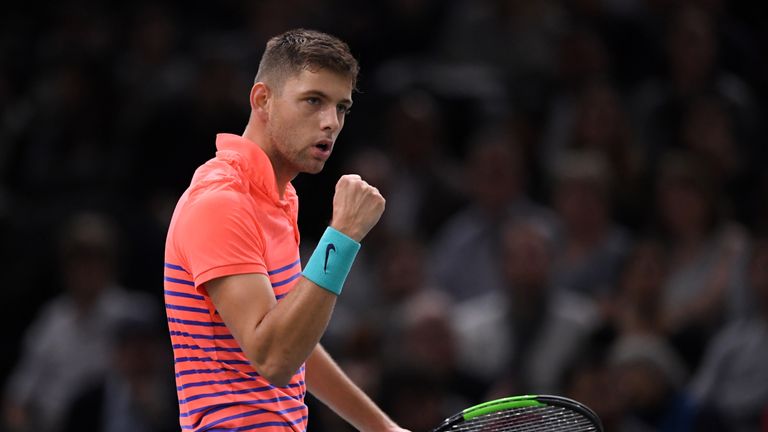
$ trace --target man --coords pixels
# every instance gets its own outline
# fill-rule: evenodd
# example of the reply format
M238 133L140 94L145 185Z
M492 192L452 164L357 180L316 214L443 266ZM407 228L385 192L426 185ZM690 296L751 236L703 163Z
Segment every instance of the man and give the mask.
M108 215L97 211L77 210L60 226L57 253L63 291L43 305L34 320L26 330L16 366L7 379L3 402L3 416L7 430L52 432L61 430L68 409L79 394L109 371L109 353L112 348L114 330L123 320L141 317L155 306L150 296L123 288L118 280L119 268L118 254L120 239L118 227Z
M472 371L481 379L493 384L491 395L541 393L556 393L562 390L558 381L568 363L573 360L587 337L600 323L594 303L576 293L564 291L553 285L551 279L554 248L554 238L550 228L539 220L511 217L503 222L500 231L501 260L505 285L503 290L482 295L459 304L454 313L454 322L457 336L459 361L463 369Z
M363 238L378 221L386 203L377 190L355 175L342 176L336 185L332 220L303 271L300 264L297 219L298 199L290 181L301 172L319 173L330 155L352 101L358 67L345 42L316 31L292 30L269 40L250 94L251 113L243 136L218 134L216 157L199 168L173 214L166 244L165 301L174 352L181 430L207 430L306 431L308 414L304 399L307 390L361 431L402 431L342 372L318 342L326 327L345 278Z

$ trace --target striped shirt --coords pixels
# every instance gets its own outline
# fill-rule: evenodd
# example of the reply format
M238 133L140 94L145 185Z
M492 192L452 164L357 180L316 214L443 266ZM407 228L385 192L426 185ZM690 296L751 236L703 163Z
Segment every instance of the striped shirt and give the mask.
M215 278L234 274L259 273L268 275L278 302L289 292L301 274L297 220L298 200L294 188L289 183L283 200L279 197L273 169L268 158L256 144L236 135L218 134L216 144L218 150L215 157L197 169L189 187L180 198L171 221L166 242L164 277L165 304L174 357L176 382L182 431L306 431L307 408L304 402L306 390L303 365L295 374L286 387L275 387L257 373L219 315L205 289L205 283Z

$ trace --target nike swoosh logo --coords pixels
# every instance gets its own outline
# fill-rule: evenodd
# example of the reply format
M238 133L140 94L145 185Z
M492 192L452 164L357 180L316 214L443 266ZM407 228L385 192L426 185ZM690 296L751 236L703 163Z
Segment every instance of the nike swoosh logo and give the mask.
M327 273L327 267L329 255L332 250L335 252L336 250L335 246L333 243L329 243L326 248L325 254L324 273Z

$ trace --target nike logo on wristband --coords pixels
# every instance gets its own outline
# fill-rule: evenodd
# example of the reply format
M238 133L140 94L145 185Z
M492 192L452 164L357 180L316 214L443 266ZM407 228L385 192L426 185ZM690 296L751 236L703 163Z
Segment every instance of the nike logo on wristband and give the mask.
M324 273L327 273L327 267L329 255L332 250L336 253L336 249L334 244L333 243L329 243L326 248L325 254Z

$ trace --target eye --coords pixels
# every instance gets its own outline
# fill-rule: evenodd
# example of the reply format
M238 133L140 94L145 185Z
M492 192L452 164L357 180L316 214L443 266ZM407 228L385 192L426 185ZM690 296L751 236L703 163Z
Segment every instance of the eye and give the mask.
M311 105L319 105L321 102L320 98L316 97L308 97L305 101Z
M348 116L351 111L351 107L347 106L348 105L339 104L338 106L337 104L337 109L338 113L339 113L346 116L347 114Z

